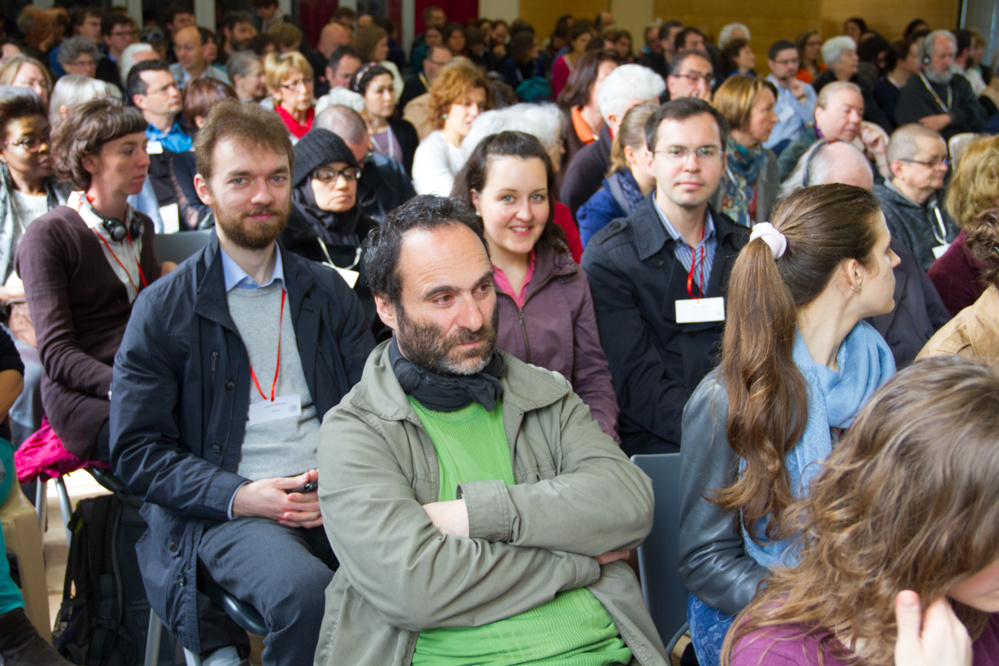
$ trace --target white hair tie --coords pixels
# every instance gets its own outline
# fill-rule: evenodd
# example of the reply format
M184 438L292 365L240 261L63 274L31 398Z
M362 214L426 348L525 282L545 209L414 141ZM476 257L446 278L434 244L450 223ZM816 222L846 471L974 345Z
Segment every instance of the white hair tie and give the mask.
M770 248L775 260L783 256L787 247L787 238L769 222L763 222L753 226L750 238L750 242L758 238L763 240Z

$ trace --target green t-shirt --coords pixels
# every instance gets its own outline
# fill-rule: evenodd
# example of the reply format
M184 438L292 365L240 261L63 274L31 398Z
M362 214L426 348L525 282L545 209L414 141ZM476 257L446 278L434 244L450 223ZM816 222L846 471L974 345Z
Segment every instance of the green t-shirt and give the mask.
M454 627L423 630L419 635L413 659L414 666L463 666L469 664L504 666L516 664L560 664L568 666L602 666L630 662L632 657L609 614L588 589L579 588L557 594L552 601L506 619L477 627ZM460 410L448 413L429 410L410 397L411 403L435 447L440 475L439 501L455 500L459 482L500 479L507 485L514 485L511 451L504 431L501 404L490 412L476 402Z

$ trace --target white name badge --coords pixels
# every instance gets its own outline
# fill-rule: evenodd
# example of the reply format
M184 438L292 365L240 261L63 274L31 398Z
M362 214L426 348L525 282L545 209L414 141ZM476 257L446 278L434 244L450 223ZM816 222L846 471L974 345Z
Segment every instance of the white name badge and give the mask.
M147 142L146 151L148 155L158 155L163 153L163 147L160 141L151 140Z
M248 413L248 427L276 420L301 416L301 394L294 394L276 397L274 401L263 400L250 405Z
M341 268L334 265L327 264L337 271L352 290L359 279L360 272L351 269Z
M940 245L932 248L933 253L935 258L938 259L949 249L949 245Z
M724 297L711 297L713 298L689 299L675 301L677 323L685 324L689 323L718 322L725 321Z

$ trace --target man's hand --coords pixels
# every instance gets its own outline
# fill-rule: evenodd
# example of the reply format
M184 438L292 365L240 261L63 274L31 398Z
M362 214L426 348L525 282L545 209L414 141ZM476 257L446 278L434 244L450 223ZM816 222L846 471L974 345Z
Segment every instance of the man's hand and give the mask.
M873 159L879 156L884 157L886 150L885 134L877 128L865 125L861 127L860 138L862 143Z
M969 666L972 662L972 643L966 628L954 613L947 599L943 597L932 604L922 616L919 596L913 591L905 590L896 595L895 610L898 632L894 655L896 666L927 666L941 664L956 666Z
M234 517L253 516L268 518L288 527L296 527L309 528L321 526L322 522L317 491L305 493L289 493L287 491L318 481L318 471L313 469L296 476L263 479L244 485L238 489L233 502L232 511Z
M596 557L597 562L602 566L621 560L626 560L629 556L630 550L626 550L622 551L611 551L603 554Z
M445 536L469 537L469 524L467 507L464 499L458 500L435 502L422 505L436 528Z
M948 113L942 113L927 116L920 119L918 122L923 125L938 132L949 126L953 121L952 116Z
M790 80L788 88L794 97L801 103L807 100L807 95L804 88L803 82L793 76Z

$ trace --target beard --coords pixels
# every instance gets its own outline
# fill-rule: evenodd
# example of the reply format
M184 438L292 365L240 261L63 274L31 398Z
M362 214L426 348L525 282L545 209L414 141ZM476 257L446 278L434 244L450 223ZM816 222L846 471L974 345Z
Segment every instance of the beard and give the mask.
M946 85L950 83L953 77L954 73L952 70L948 69L941 71L937 71L927 68L923 72L928 80L934 83Z
M443 330L433 323L417 323L408 318L400 302L397 306L398 329L396 333L396 341L404 357L414 364L440 374L465 375L473 375L483 370L491 360L496 347L499 310L494 306L490 322L485 322L477 332L463 327L453 336L446 336ZM458 349L459 345L470 343L484 340L485 344L466 350Z
M267 207L261 207L233 214L220 209L213 211L215 216L217 225L228 239L236 245L243 248L253 250L260 250L265 248L275 241L287 225L290 211ZM273 215L268 221L263 223L249 221L248 217L266 213Z

